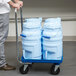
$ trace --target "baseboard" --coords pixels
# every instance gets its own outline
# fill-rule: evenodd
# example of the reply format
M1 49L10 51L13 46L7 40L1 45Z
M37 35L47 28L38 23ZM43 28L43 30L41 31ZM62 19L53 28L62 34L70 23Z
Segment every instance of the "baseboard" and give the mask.
M8 36L6 40L6 42L16 42L16 36ZM19 41L21 41L21 37L19 35L18 40Z
M64 36L63 39L63 41L76 41L76 36Z
M76 36L64 36L63 39L63 41L76 41ZM14 36L8 36L6 42L16 42L16 37ZM21 37L19 36L18 40L21 41Z

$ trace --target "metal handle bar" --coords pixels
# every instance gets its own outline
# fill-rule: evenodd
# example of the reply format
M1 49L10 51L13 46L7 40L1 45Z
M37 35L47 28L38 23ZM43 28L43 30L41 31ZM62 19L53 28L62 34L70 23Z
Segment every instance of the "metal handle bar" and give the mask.
M22 62L20 58L19 47L19 42L18 38L19 40L18 35L18 25L17 12L17 8L15 8L15 19L16 31L16 45L17 55L17 59L21 64ZM23 22L22 13L22 8L20 8L20 12L21 22L21 28L23 26Z

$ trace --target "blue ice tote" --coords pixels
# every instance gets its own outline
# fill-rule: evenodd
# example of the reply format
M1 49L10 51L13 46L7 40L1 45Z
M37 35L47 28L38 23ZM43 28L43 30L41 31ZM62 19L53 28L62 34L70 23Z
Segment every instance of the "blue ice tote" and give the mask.
M23 47L22 45L23 53L24 60L25 59L41 59L41 54L42 56L41 49L41 44L40 40L36 41L23 41L22 43Z
M43 29L44 29L42 36L43 36L43 59L50 60L61 60L63 52L62 54L63 51L62 49L63 47L62 48L63 42L62 41L63 35L62 37L62 32L61 19L59 18L48 18L50 19L46 19L44 25Z
M24 37L25 40L32 40L30 41L39 40L41 39L41 30L39 29L30 29L28 30L22 31L22 32L21 36Z
M25 19L25 21L23 25L23 30L21 35L22 37L22 43L23 55L24 59L41 59L42 52L41 51L41 26L42 18L28 18L30 19Z

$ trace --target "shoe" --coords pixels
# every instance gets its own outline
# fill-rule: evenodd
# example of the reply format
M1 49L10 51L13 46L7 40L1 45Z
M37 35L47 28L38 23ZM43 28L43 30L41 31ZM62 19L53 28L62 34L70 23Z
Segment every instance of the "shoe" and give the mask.
M5 71L9 70L13 70L17 69L13 66L7 64L2 67L0 67L0 70L5 70Z

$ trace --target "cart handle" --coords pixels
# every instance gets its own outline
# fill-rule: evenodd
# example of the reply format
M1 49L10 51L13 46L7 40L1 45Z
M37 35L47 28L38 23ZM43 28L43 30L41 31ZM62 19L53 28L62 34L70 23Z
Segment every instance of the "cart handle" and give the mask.
M21 25L22 31L23 29L23 16L22 11L22 7L20 7L20 13ZM15 8L15 13L16 15L17 13L17 8ZM15 19L17 16L15 15Z
M17 55L17 59L21 64L22 62L20 56L19 48L19 44L18 31L18 25L17 12L17 8L15 8L15 19L16 31L16 45ZM22 8L21 6L20 11L21 23L22 29L23 31L23 23L22 12Z

